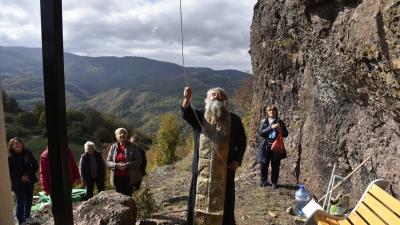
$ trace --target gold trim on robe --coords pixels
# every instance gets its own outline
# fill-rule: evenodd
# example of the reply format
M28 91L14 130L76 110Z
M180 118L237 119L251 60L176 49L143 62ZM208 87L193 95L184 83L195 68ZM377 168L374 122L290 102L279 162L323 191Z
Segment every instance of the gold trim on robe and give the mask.
M230 113L228 113L227 119L221 122L222 124L209 124L205 118L203 118L203 129L200 135L199 153L198 172L195 206L194 211L194 225L222 225L223 221L225 197L227 169L227 164L229 149L230 127L231 126ZM221 129L216 128L220 125L222 125Z

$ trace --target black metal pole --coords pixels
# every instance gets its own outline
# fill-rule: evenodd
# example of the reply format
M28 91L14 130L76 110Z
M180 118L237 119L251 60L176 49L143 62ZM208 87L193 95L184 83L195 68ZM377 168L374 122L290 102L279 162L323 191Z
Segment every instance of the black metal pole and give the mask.
M50 163L51 189L52 211L55 225L72 225L73 221L72 208L70 195L71 193L71 185L69 184L67 146L66 116L65 101L64 67L63 56L63 41L62 18L62 5L61 0L41 0L41 17L42 39L43 67L46 116L48 143L48 151Z

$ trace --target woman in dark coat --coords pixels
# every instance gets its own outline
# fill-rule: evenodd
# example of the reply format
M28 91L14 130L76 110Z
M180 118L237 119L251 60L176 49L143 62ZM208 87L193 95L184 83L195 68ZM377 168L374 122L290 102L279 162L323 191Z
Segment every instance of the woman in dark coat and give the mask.
M34 157L31 152L25 149L24 142L19 138L12 138L8 144L8 150L9 154L8 158L10 177L12 186L12 190L15 194L16 198L16 215L19 224L24 223L26 219L30 217L33 195L33 186L38 180L35 174L38 170L39 166L37 161Z
M85 153L81 155L80 164L79 168L81 177L84 184L87 188L86 195L86 199L93 197L94 184L96 184L98 192L104 191L105 189L104 176L105 178L105 164L101 154L96 151L96 146L92 141L87 141L84 145Z
M261 181L260 186L266 186L268 178L268 167L271 162L271 176L272 188L274 189L278 188L278 182L280 166L280 161L286 157L286 151L280 152L282 153L272 151L271 148L272 144L280 132L283 137L288 137L288 132L286 127L284 123L278 116L278 111L276 107L272 105L266 108L267 118L265 118L261 121L259 131L260 139L260 143L259 148L257 154L257 159L260 163L260 173Z

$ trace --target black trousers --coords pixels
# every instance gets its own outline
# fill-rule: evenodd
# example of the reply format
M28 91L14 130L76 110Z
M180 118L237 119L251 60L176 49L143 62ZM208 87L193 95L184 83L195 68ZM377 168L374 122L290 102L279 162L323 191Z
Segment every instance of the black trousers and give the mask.
M133 191L133 187L129 184L129 177L127 176L114 176L114 183L116 191L120 193L125 195L132 196Z
M87 183L86 198L88 199L92 197L93 197L93 195L94 185L96 184L98 192L104 191L105 189L104 178L100 178L99 177L95 178L90 178L86 181Z
M141 186L142 180L137 181L139 182L135 182L131 185L135 188L134 192L135 191L139 190Z
M267 150L266 157L266 163L260 162L260 172L261 182L265 184L268 180L268 172L269 166L271 163L271 182L277 184L278 182L280 166L280 162L281 158L280 155L275 152L270 151L272 150Z

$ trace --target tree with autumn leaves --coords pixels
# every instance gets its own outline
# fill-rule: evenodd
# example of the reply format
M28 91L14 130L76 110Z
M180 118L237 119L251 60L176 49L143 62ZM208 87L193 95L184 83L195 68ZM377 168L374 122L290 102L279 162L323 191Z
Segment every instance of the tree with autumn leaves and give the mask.
M247 135L248 133L249 126L251 115L252 98L253 94L253 76L246 76L243 81L242 84L239 89L236 90L233 95L233 103L242 116L242 121L245 128Z
M177 158L175 154L177 147L179 143L179 138L182 128L182 126L178 122L177 118L174 114L170 113L165 113L160 120L160 124L159 129L157 132L155 143L156 153L156 162L158 166L166 165L171 164L176 161Z

